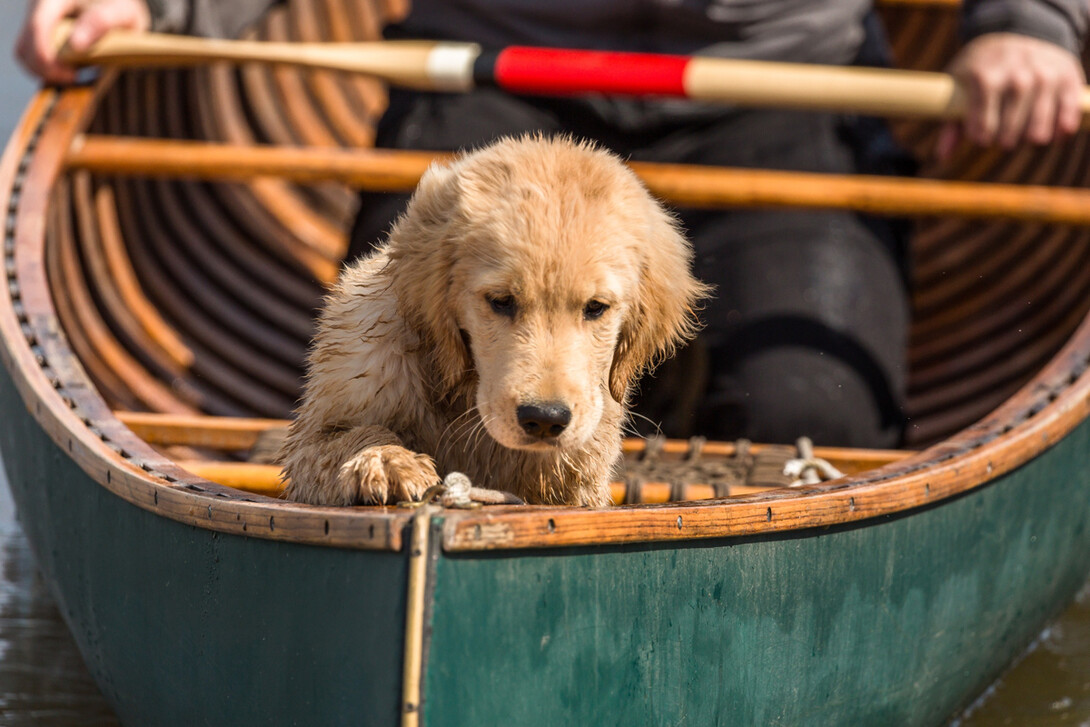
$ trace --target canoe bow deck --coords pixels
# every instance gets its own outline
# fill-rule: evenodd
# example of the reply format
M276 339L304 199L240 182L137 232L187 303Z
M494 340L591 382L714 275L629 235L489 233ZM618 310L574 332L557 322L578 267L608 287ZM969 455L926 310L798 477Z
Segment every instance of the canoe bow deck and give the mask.
M309 196L284 183L260 179L217 200L215 187L93 178L63 170L71 144L84 131L124 131L123 95L226 83L219 69L205 74L128 74L93 87L44 92L33 102L0 163L0 208L6 211L4 249L5 290L0 296L0 405L6 418L0 440L23 525L93 674L123 721L130 724L423 723L783 723L934 724L974 697L1074 593L1090 568L1090 321L1083 320L1087 301L1085 234L1007 233L1068 267L1070 301L1053 292L1052 327L1028 343L1022 360L989 366L949 354L954 328L940 309L960 291L969 309L994 301L964 278L927 287L915 353L921 378L932 435L973 420L980 406L969 371L991 386L1022 384L992 413L918 453L841 481L716 501L627 506L604 511L520 506L426 513L427 556L411 566L414 513L394 508L315 508L244 493L195 477L125 426L112 412L121 402L181 415L199 412L277 416L292 381L287 363L266 363L261 383L230 397L231 369L259 355L181 318L149 278L120 300L149 299L133 320L118 320L94 270L125 270L110 243L112 209L122 229L155 235L134 211L143 201L165 211L175 199L201 200L235 212L278 202L309 203L299 238L287 239L275 223L289 205L261 213L245 233L268 230L280 286L298 312L317 299L312 277L331 276L337 251L331 220L344 205L344 190L320 188ZM956 259L943 247L958 231L941 221L932 227L924 280ZM147 273L170 250L127 238L134 272ZM164 359L142 360L123 344L142 330ZM273 81L290 87L292 75L242 72L248 91ZM969 254L996 242L997 232L983 228L965 241ZM1019 318L1000 315L976 326L985 333ZM187 371L187 351L202 359L199 377ZM148 375L158 367L180 372L173 382ZM160 120L130 119L134 128L150 133ZM1084 172L1074 163L1057 167L1068 181ZM991 274L1019 275L1001 260ZM230 219L204 216L200 229ZM51 293L62 280L71 296Z

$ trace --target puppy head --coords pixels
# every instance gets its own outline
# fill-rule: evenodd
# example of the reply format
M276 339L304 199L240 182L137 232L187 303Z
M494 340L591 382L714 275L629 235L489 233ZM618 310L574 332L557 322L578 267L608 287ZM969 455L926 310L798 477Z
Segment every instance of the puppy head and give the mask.
M603 423L618 425L631 386L642 372L697 330L693 306L708 290L689 273L692 251L671 217L650 196L634 175L612 154L567 140L524 137L505 140L428 171L389 240L393 283L403 317L423 336L439 398L475 391L475 403L489 434L504 447L544 451L579 449Z

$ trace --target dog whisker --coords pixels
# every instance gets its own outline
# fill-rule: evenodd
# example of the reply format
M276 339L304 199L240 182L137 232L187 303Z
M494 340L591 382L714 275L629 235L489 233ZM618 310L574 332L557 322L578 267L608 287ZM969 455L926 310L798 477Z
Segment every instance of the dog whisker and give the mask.
M622 423L624 431L633 434L633 436L644 437L635 427L631 420L633 418L640 419L650 424L653 429L654 436L664 436L660 424L654 420L644 415L634 411L628 411L629 418Z
M474 424L474 417L477 413L477 408L473 407L464 412L454 419L445 427L438 440L438 446L442 447L446 441L452 444L458 439L466 428Z

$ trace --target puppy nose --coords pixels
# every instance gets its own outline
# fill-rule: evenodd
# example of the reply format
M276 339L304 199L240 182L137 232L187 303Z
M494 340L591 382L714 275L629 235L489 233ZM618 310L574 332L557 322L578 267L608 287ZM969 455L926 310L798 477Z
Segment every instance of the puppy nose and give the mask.
M545 403L543 404L531 404L518 406L516 411L519 424L528 435L543 439L554 438L560 435L571 421L571 410L562 403Z

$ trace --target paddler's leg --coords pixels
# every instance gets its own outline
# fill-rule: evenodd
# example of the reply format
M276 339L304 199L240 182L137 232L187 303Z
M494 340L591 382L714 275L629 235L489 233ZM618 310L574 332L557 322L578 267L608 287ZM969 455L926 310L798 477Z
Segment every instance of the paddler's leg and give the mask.
M902 246L884 223L841 212L774 210L680 211L697 250L696 273L718 289L702 315L706 326L695 354L664 366L653 380L645 382L643 414L664 420L667 435L699 434L716 438L744 437L767 442L789 442L806 434L822 445L888 447L897 445L902 437L906 347L909 312ZM643 159L826 172L854 172L855 161L834 117L786 112L742 112L695 132L680 132L634 156ZM688 413L654 410L654 400L676 402L695 378L700 391Z

